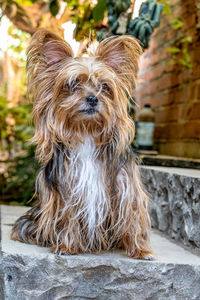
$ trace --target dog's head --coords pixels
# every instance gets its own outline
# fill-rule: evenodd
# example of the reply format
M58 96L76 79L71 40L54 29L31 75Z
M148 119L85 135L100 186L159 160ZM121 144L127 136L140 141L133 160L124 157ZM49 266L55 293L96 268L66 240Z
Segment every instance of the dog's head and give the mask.
M80 140L89 134L100 140L106 142L106 137L111 136L116 128L120 128L122 136L127 131L126 135L130 135L130 131L133 130L133 125L127 114L128 97L131 96L134 89L136 75L138 68L138 59L141 52L141 48L138 43L133 37L127 36L112 37L104 40L99 44L94 53L89 53L87 57L74 57L71 47L62 39L50 32L40 28L33 36L28 50L27 69L29 78L28 89L33 92L34 102L34 111L36 130L43 130L51 136L51 140L62 142L68 140L73 133L73 139L79 139Z

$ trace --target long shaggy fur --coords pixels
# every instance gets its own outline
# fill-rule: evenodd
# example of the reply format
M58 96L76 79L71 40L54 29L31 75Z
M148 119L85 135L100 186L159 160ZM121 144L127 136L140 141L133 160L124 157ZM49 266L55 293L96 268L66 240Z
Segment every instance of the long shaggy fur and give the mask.
M39 200L38 204L30 210L15 223L11 235L12 239L44 246L50 246L54 252L75 254L120 248L126 250L129 256L137 258L146 258L151 252L149 244L150 222L147 209L148 197L142 184L138 168L131 150L130 145L134 135L134 124L127 114L128 99L133 93L138 66L137 62L141 51L139 44L133 37L125 36L107 39L101 42L94 53L89 53L89 57L82 57L74 58L72 50L65 41L48 31L41 29L34 34L28 49L27 69L28 75L28 93L34 97L34 108L33 112L35 127L35 134L32 140L37 144L36 156L41 164L41 168L36 181L36 193ZM91 96L95 97L99 103L94 107L86 101Z

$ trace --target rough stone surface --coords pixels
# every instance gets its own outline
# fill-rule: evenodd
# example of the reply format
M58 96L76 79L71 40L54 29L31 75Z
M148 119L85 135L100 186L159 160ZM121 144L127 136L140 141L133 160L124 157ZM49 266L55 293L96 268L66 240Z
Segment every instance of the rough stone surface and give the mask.
M107 253L96 255L90 255L58 256L50 253L48 248L46 248L14 242L9 239L10 224L27 209L20 206L20 208L1 206L2 226L1 260L0 277L1 279L0 300L62 300L73 299L122 300L200 300L200 257L189 252L155 233L152 236L152 247L156 254L156 260L151 262L131 259L127 257L122 253Z
M195 246L200 248L200 170L183 169L162 167L143 167L142 170L144 181L152 199L150 206L150 213L153 227L167 233L174 239L183 241L185 245Z

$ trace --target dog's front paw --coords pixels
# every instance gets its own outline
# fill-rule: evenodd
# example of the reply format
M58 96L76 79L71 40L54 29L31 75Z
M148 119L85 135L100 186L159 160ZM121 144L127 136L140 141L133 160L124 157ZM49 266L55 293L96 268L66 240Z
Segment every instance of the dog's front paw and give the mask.
M53 246L50 248L51 252L52 252L58 255L72 255L79 254L73 249L69 249L66 245L62 245L56 246L57 245Z
M139 259L148 261L152 261L155 260L155 257L153 252L148 250L139 250L141 251L136 251L132 254L130 254L128 253L129 256L135 259Z
M140 259L142 259L148 261L152 261L156 259L154 255L155 254L148 254L144 256Z

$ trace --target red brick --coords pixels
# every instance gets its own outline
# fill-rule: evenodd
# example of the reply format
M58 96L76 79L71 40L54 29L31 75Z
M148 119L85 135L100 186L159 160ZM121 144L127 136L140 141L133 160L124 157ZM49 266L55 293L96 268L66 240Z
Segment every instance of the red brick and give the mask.
M200 65L198 64L194 64L192 72L193 72L192 76L193 74L193 79L199 79L200 77Z
M190 87L190 99L191 101L198 100L200 97L200 83L198 80L196 82L192 82L194 83L188 87Z
M197 10L196 15L197 13L198 20L198 24L200 21L200 10Z
M152 75L152 70L148 70L141 75L141 76L144 81L149 81L153 78L150 77L152 77L151 73Z
M161 91L167 89L171 86L171 80L170 76L164 76L158 80L158 90Z
M145 104L152 104L151 101L152 101L152 97L150 96L145 96L145 97L138 99L136 99L136 103L138 104L139 108L135 109L138 111L143 108Z
M142 56L139 63L140 70L143 70L147 69L147 68L150 64L150 59L151 58Z
M185 31L189 29L188 28L197 26L196 25L196 14L186 14L184 17L183 21L184 21L183 25L181 29L183 30L181 31Z
M192 80L192 75L193 71L192 69L184 68L180 74L181 76L181 81L183 82L187 82Z
M147 95L147 90L148 89L144 88L144 84L142 85L137 85L136 94L137 99L143 98L143 97Z
M162 125L156 125L155 130L155 138L158 139L175 139L180 138L180 134L182 126L181 124L174 123L168 123L170 124Z
M171 87L173 87L177 85L180 85L181 81L181 75L180 77L181 73L181 72L178 71L178 68L176 71L171 73L170 75L171 79Z
M178 16L185 17L187 15L189 15L195 12L196 10L195 4L194 1L188 0L182 0L181 3L181 5L177 5L173 10L173 14L176 18ZM171 0L170 1L171 3Z
M154 51L157 47L158 49L159 44L158 39L156 39L152 37L151 38L149 42L149 46L150 52Z
M153 95L149 96L151 98L151 102L150 102L153 109L159 106L160 106L161 98L162 97L158 94Z
M181 6L181 1L179 0L170 0L170 5L173 6L177 4L180 4Z
M163 60L167 58L168 56L169 58L169 51L168 53L167 48L163 47L161 50L159 57L160 57L160 60Z
M193 138L200 139L200 121L195 121L191 122L192 121L185 123L180 133L180 138L191 138L189 139Z
M166 138L166 134L165 136L167 126L165 125L157 125L157 123L155 129L154 138L157 139Z
M168 74L158 79L157 82L158 89L159 91L163 90L168 89L175 86L179 84L179 77L172 73L173 74Z
M157 64L155 63L159 63L157 62L161 60L160 59L159 56L157 52L153 53L150 59L152 65Z
M164 123L168 122L177 121L178 119L178 114L179 116L178 111L179 113L178 107L168 107L166 108L162 108L162 110L156 112L156 116L155 114L156 119L156 123Z
M168 73L172 71L176 68L175 64L174 64L172 59L170 59L166 61L165 64L165 72Z
M152 65L154 65L161 61L165 59L170 55L166 48L162 48L160 49L155 51L150 58L150 61Z
M162 63L158 64L158 65L154 67L152 74L152 78L156 78L160 77L163 73L165 69L164 66L164 65L165 64Z
M170 91L166 93L163 93L161 98L161 102L163 106L165 105L169 105L173 103L174 102L175 94L173 91Z
M150 103L156 114L156 122L155 137L159 144L164 141L168 146L171 140L181 144L183 140L199 142L200 147L200 57L199 53L200 45L199 35L196 26L198 14L196 10L195 4L197 0L193 1L189 0L170 0L170 4L172 8L172 14L169 16L162 16L161 23L159 27L154 32L151 38L149 49L143 55L142 69L139 75L140 82L138 95L137 99L140 100L140 104ZM170 45L174 46L176 41L178 42L184 36L191 36L193 40L191 44L188 44L188 51L191 57L192 68L188 69L178 64L170 65L167 63L172 61L172 55L166 50ZM173 30L169 24L171 20L176 17L183 19L183 26L178 30ZM177 153L172 150L170 154Z
M164 71L163 65L162 63L157 65L153 68L149 69L145 72L143 73L141 77L145 80L148 81L150 81L157 78L161 76Z
M184 114L185 120L200 120L200 102L194 102L184 107Z
M153 107L164 106L172 104L174 101L174 95L176 95L172 92L170 91L166 93L164 91L164 93L162 92L152 96L152 102L150 103L153 103Z
M198 44L198 48L193 49L191 52L191 56L192 62L200 62L200 54L199 56L200 50L200 44Z
M167 35L167 40L170 40L174 38L177 34L176 30L175 30L172 28L168 30Z
M186 86L182 87L179 87L179 88L175 90L175 102L178 103L184 103L188 101L190 97L190 86Z

